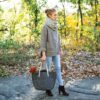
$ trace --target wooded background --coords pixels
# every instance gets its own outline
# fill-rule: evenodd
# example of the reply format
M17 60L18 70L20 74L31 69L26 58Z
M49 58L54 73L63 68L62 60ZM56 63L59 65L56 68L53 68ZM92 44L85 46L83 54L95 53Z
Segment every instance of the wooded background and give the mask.
M15 69L19 68L20 70L25 67L31 65L30 63L26 64L26 62L30 59L37 59L37 54L38 52L41 32L42 27L45 20L45 14L43 9L48 7L47 6L47 0L21 0L21 3L20 8L18 3L13 5L15 6L6 10L5 9L4 10L0 4L0 74L1 76L6 75L11 72L11 69L14 69L13 65L14 66L16 66ZM70 52L70 56L71 56L77 52L83 51L87 52L91 52L93 54L100 51L100 0L58 0L61 4L63 9L59 10L57 10L58 12L58 22L59 30L62 46L64 52ZM65 2L69 2L73 4L73 9L77 9L77 12L71 13L73 14L68 14L66 11L66 7ZM0 3L5 2L11 2L11 0L0 0ZM12 66L8 72L8 70L6 71L7 66ZM56 4L55 9L59 9L59 8ZM90 9L86 7L89 5ZM20 66L22 67L17 67Z

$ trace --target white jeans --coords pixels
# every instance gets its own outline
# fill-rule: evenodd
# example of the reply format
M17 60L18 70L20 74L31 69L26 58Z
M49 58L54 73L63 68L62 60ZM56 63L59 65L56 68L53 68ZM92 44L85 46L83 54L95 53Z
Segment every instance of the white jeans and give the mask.
M59 85L63 85L63 82L61 72L61 66L60 59L60 55L55 55L57 56L47 57L46 59L46 63L49 70L50 70L51 62L52 60L53 62L53 63L55 67L56 74L58 82Z

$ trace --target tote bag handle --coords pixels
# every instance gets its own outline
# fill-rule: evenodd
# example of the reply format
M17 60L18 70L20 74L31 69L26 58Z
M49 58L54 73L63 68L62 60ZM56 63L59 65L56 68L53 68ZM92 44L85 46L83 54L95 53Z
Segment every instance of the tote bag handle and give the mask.
M40 65L38 77L40 77L42 68L43 67L43 63L41 61ZM49 77L49 70L48 70L46 62L44 63L46 67L47 76Z

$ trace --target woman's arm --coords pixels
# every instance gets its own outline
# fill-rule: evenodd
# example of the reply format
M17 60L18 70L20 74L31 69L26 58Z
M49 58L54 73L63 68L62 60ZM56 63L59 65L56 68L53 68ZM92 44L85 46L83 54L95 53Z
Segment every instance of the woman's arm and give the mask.
M44 25L41 33L41 37L40 48L41 55L41 59L44 60L46 59L46 49L47 37L47 30L45 26Z
M59 48L61 51L61 40L59 35L58 38Z
M63 52L61 44L61 40L59 36L58 35L59 45L59 54L62 55L63 55Z

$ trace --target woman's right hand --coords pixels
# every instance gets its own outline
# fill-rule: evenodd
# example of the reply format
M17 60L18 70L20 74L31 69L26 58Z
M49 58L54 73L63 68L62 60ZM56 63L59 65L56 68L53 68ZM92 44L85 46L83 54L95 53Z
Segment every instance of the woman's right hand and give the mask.
M43 55L41 58L42 62L46 61L46 55Z
M41 61L44 62L46 59L46 54L44 50L42 53Z

